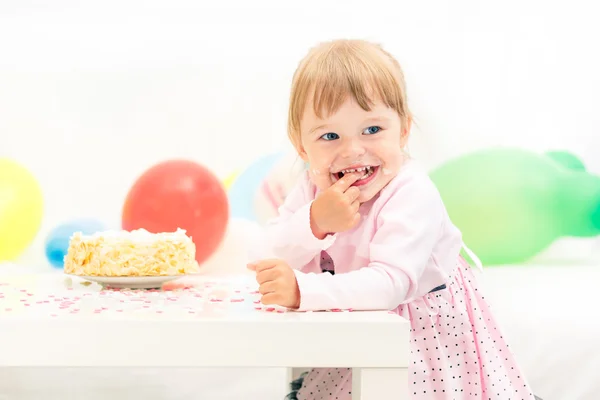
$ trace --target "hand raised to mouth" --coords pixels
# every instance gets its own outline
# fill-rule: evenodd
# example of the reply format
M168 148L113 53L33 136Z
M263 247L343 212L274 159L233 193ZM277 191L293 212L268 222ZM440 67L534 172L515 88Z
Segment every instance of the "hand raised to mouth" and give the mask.
M360 204L358 200L360 193L360 189L352 185L364 175L360 172L352 172L345 175L326 190L320 193L318 197L314 200L311 206L310 218L311 228L315 237L322 239L328 234L346 231L354 227L360 220L360 215L358 212Z

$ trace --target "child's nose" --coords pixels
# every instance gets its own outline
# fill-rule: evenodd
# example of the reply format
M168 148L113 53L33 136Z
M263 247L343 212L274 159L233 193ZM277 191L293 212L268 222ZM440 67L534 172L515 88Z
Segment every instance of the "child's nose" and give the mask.
M355 158L364 154L365 150L359 140L350 139L345 142L342 148L342 156L346 158Z

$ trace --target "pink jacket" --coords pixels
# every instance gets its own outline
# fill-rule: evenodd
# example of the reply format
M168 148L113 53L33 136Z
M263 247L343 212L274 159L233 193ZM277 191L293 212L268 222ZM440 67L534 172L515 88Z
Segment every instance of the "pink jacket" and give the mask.
M415 161L408 161L397 175L375 198L360 206L361 222L352 230L327 236L324 240L317 239L311 232L309 219L310 207L319 190L310 182L307 171L279 209L279 216L265 227L265 235L254 247L251 256L253 260L272 257L284 259L295 271L301 297L300 311L338 309L371 310L392 310L403 304L426 294L434 288L447 282L457 263L462 244L461 233L451 222L435 185ZM330 256L335 267L335 275L320 272L321 251L326 251Z

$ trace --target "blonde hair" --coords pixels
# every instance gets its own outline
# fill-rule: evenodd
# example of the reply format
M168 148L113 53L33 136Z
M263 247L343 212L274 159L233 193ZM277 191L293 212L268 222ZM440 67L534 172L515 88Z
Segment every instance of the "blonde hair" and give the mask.
M312 49L300 63L293 77L288 114L288 136L294 146L299 147L301 130L300 122L307 106L311 102L316 116L320 118L335 112L349 96L353 97L362 109L369 112L374 100L378 100L396 111L401 119L403 129L406 129L411 114L408 108L404 75L398 62L379 45L364 40L337 40L323 43Z

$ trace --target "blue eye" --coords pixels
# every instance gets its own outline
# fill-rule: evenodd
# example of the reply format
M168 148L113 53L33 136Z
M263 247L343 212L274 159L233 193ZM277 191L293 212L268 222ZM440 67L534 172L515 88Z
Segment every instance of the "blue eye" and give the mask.
M379 126L373 126L366 128L363 132L363 134L370 135L378 133L381 129Z
M329 141L339 139L339 135L335 133L331 132L330 132L321 136L322 139Z

